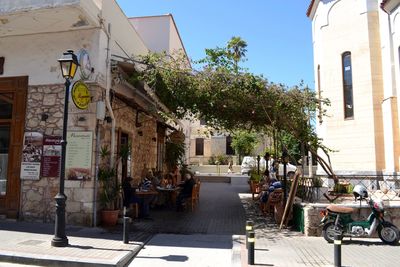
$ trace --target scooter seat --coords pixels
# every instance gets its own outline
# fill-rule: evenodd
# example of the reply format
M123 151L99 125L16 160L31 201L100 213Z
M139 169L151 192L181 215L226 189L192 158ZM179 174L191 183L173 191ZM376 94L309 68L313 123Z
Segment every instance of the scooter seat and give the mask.
M328 205L326 209L331 212L340 213L353 213L353 208L341 206L335 205Z

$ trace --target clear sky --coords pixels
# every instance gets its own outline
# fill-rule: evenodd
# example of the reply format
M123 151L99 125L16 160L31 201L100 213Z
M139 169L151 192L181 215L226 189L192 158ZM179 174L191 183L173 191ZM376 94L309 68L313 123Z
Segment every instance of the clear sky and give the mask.
M311 22L305 14L310 0L173 0L116 0L128 17L156 15L171 13L174 17L176 23L186 50L190 58L196 60L204 57L204 49L225 46L228 40L233 36L239 36L248 43L247 61L242 65L255 74L262 74L269 80L276 83L283 83L289 85L297 85L302 79L309 87L314 88L313 62L311 27Z

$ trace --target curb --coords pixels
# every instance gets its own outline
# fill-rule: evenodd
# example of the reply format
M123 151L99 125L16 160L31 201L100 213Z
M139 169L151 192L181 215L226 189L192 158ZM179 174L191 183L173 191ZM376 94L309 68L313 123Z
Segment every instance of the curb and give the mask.
M108 260L100 262L95 259L89 259L69 257L61 257L45 255L29 254L31 253L18 254L14 252L8 252L0 250L0 263L4 262L29 265L50 266L59 267L57 266L74 267L93 267L97 266L102 267L124 267L136 256L139 251L143 248L144 244L142 244L137 246L132 250L122 257L116 261Z

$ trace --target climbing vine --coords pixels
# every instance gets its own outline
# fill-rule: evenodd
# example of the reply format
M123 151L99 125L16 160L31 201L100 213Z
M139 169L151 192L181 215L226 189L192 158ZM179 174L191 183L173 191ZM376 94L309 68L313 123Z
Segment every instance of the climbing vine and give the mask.
M296 86L290 87L283 84L271 82L261 75L256 75L238 65L244 60L247 44L238 37L234 37L224 48L206 49L206 55L204 59L194 62L189 62L185 54L181 53L170 55L163 53L152 53L141 58L142 68L140 79L151 87L154 92L167 107L170 111L169 115L179 119L188 118L200 118L206 121L207 125L216 129L231 132L238 130L246 130L251 132L276 133L285 133L302 143L310 150L327 173L334 176L331 166L316 153L319 148L326 153L331 152L317 136L310 122L315 116L317 109L321 118L325 115L325 108L329 103L328 99L318 99L315 92L302 83Z

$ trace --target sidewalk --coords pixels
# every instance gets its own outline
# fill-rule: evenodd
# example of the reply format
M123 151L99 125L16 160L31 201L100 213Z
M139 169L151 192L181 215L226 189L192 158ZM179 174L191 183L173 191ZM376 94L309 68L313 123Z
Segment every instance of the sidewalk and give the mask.
M12 220L0 220L0 267L3 261L22 264L32 264L42 266L125 266L131 259L143 246L143 242L131 242L128 244L123 244L121 231L112 232L97 228L73 227L67 227L66 232L69 242L69 247L58 248L51 246L51 241L54 235L54 224L17 222Z

